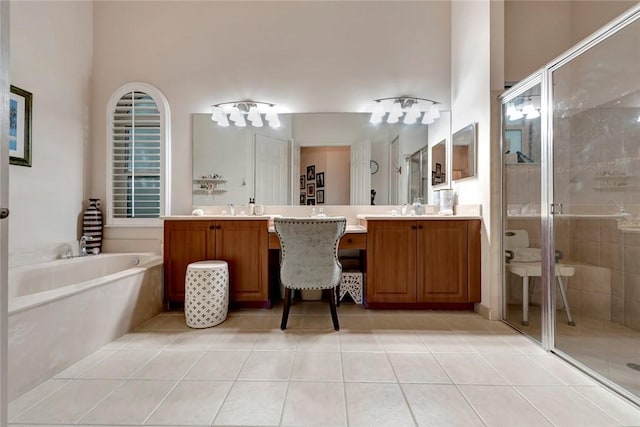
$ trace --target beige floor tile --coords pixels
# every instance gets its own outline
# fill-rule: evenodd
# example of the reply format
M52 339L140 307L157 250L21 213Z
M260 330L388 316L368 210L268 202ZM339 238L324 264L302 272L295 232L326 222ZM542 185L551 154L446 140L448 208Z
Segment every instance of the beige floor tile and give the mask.
M254 346L254 350L287 350L292 351L296 350L299 337L302 334L298 331L289 329L285 331L278 330L266 331L259 335Z
M362 383L345 383L347 408L347 414L349 426L354 427L361 426L365 427L384 426L415 426L411 413L398 384Z
M64 386L71 382L67 379L51 379L41 384L8 404L8 420L11 420Z
M136 331L127 334L122 337L122 349L127 350L135 350L142 349L146 350L153 349L162 349L168 345L178 337L182 332L152 331Z
M169 350L201 350L205 351L210 349L213 344L214 339L222 333L218 330L213 330L213 328L208 328L206 329L193 329L182 333L177 336L175 340L168 344L164 349Z
M211 340L209 350L252 350L258 338L261 334L261 332L253 330L244 330L240 331L230 330L219 330Z
M340 329L342 331L371 331L374 327L374 323L373 319L369 316L355 315L339 315Z
M506 354L485 354L481 356L512 385L559 385L563 384L561 381L539 365L534 363L522 363L529 360L525 356L518 354L504 353Z
M544 353L542 354L532 354L526 355L526 358L541 366L550 373L556 377L565 384L570 385L593 386L598 384L592 379L555 355L550 353Z
M634 406L611 391L599 386L592 387L578 386L574 386L573 389L597 406L610 416L618 421L621 425L630 426L640 426L640 408Z
M175 386L177 382L172 380L130 380L117 389L88 414L81 419L81 423L86 424L140 425L144 422L151 413L162 401Z
M506 342L501 334L483 332L481 333L463 333L463 340L471 346L475 352L482 354L501 353L499 354L509 353L521 355L523 353L515 347Z
M233 380L237 377L249 354L249 351L208 351L193 365L184 378L194 380Z
M291 377L291 381L342 381L342 367L340 353L336 352L321 352L317 353L301 352L297 352L295 356Z
M469 343L464 340L464 335L451 332L443 331L434 332L433 330L428 332L419 332L418 335L424 343L429 351L433 353L473 353L475 352Z
M281 426L317 426L321 427L346 426L346 413L343 383L311 382L291 382L287 393Z
M534 427L551 426L548 420L528 402L511 386L480 386L464 385L458 387L474 409L488 426L502 426L506 427L519 426L525 427L529 426Z
M414 416L419 426L458 427L463 426L467 427L482 426L484 425L479 417L469 405L463 396L455 385L421 384L401 384L408 402Z
M433 355L426 353L389 353L388 357L399 382L412 383L451 383L451 380L436 360Z
M412 332L390 331L377 331L378 337L384 349L388 352L428 352L429 350L417 334Z
M224 403L214 421L213 425L271 426L279 425L285 398L288 386L288 382L246 382L235 382Z
M305 315L302 325L302 330L321 331L327 331L334 330L332 319L328 307L326 307L326 313L322 314L311 314Z
M330 331L321 332L315 331L306 331L299 335L297 350L299 352L340 352L340 340L339 333L332 330Z
M63 371L57 374L54 378L69 378L71 379L79 377L81 374L95 364L100 362L113 354L113 351L108 351L100 350L93 353L81 360L72 365Z
M139 331L183 331L191 329L186 324L186 320L183 312L172 312L168 313L162 313L146 322L137 329Z
M295 353L291 351L252 351L249 355L237 378L243 380L288 380L290 377L291 370Z
M158 354L158 350L119 350L84 371L80 376L82 378L108 379L127 379L145 364Z
M233 383L229 381L181 381L147 420L145 424L172 425L210 425L218 412Z
M566 386L545 387L541 386L518 386L516 389L549 420L554 424L565 426L589 426L593 427L602 426L617 426L619 423L570 387Z
M43 423L64 424L68 425L76 423L118 387L123 383L121 381L113 380L74 380L51 394L25 412L12 420L16 423Z
M502 385L506 385L507 381L478 354L456 353L439 353L434 355L447 374L455 384Z
M397 380L387 356L385 353L368 353L351 352L349 353L342 353L342 362L345 381L356 382L396 382Z
M341 351L345 352L358 351L385 351L376 333L362 331L364 332L350 331L345 332L340 332L340 339Z
M135 372L132 378L139 379L181 379L204 354L204 351L164 350Z

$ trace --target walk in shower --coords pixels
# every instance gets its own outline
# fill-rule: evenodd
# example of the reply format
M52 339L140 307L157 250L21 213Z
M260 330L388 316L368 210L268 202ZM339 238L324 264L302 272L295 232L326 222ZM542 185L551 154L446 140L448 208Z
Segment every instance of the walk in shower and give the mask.
M640 403L640 77L640 8L636 7L502 95L502 206L502 243L505 254L503 277L503 319L540 342L545 347L583 368L636 403Z

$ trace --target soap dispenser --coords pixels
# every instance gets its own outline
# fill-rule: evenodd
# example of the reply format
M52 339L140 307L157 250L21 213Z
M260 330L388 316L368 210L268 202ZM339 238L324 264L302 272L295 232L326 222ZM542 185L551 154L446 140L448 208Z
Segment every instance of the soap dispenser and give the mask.
M254 198L250 198L249 200L248 209L249 211L249 215L255 215L255 200Z

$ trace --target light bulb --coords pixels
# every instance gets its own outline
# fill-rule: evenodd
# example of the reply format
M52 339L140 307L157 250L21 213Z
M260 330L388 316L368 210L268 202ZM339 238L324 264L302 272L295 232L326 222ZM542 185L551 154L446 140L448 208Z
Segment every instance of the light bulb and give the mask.
M244 120L243 114L242 114L237 106L232 106L231 109L229 116L229 120L236 122L238 122L241 118Z
M260 118L260 114L259 114L257 106L253 105L255 106L250 107L249 111L248 112L247 119L252 122L252 123Z
M219 122L222 118L224 115L221 108L216 106L217 107L214 107L212 112L211 119L212 121Z
M385 114L384 107L380 101L377 101L369 121L373 124L378 124L382 122L382 118Z
M263 127L263 122L261 117L260 114L257 114L254 118L253 120L249 119L254 127Z
M235 125L238 127L246 127L246 121L243 113L239 113L239 114L236 120L235 121Z
M430 113L430 111L425 111L423 115L423 118L421 122L423 124L430 124L434 122L434 119Z
M539 114L533 105L530 99L524 106L522 110L522 114L528 119L532 119L540 116L539 115Z
M393 124L398 122L399 121L399 117L402 116L403 112L402 108L399 102L394 102L394 103L388 116L387 121L389 123Z
M418 103L416 102L411 105L411 106L407 112L406 111L405 117L403 121L404 124L414 124L421 113L418 107Z
M229 122L226 114L223 112L221 115L220 119L218 120L217 124L222 127L227 127L229 126Z
M269 122L269 126L273 128L278 128L280 127L280 123L279 118L274 108L272 106L267 112L265 116L266 120Z
M523 118L524 116L521 110L514 107L514 109L511 115L509 115L509 119L510 121L519 120Z
M433 103L430 108L429 111L430 116L434 119L434 120L439 118L440 117L440 113L439 108L437 104Z

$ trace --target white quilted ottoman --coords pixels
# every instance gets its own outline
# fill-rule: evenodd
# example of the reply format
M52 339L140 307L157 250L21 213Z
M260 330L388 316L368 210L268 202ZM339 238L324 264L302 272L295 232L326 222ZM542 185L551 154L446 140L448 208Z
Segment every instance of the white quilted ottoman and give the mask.
M228 311L229 293L229 280L228 267L226 261L201 261L188 264L185 281L185 314L187 327L196 328L206 328L220 324L226 319Z

